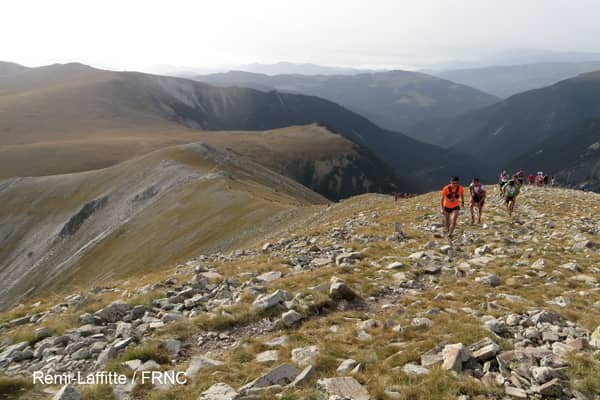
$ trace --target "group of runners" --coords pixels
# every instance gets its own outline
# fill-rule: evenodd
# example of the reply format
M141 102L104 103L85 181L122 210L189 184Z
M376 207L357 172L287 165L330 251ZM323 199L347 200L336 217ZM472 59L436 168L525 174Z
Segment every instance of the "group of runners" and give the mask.
M446 231L449 239L451 239L455 228L460 209L465 207L464 194L464 189L460 184L459 177L453 176L448 185L444 186L441 192L441 199L440 203L441 211L444 217ZM511 176L506 171L502 171L499 178L500 196L503 199L509 218L512 218L513 213L517 198L523 185L525 180L525 173L521 170ZM478 177L473 179L469 186L471 223L475 224L475 214L477 214L477 223L480 224L484 205L487 195L486 188ZM555 180L552 176L552 183L554 186ZM533 184L532 180L528 179L529 184ZM538 172L538 176L545 176Z

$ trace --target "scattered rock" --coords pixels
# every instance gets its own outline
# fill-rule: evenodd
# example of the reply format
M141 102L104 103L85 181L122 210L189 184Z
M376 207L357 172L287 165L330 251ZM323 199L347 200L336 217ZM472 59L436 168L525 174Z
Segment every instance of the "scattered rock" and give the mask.
M300 348L296 348L291 351L291 357L292 361L301 367L304 367L310 364L315 364L316 360L319 355L319 350L317 345L308 346Z
M290 327L292 326L303 318L302 314L299 313L294 310L290 310L282 314L282 319L283 323L286 327Z
M403 366L402 370L405 374L409 376L413 376L424 375L429 373L429 370L426 368L421 366L414 363L408 363Z
M358 361L351 359L346 359L340 364L336 370L337 374L344 375L350 373L350 371L358 365Z
M287 291L278 289L274 293L258 296L252 304L253 309L258 310L265 310L273 307L279 304L281 304L292 299L292 297Z
M366 389L355 379L351 377L340 377L338 378L327 378L318 380L317 387L331 397L338 396L343 399L362 400L370 400L370 396Z
M197 400L234 400L238 398L238 392L236 392L234 388L224 383L217 383L214 384L200 395Z
M56 393L52 399L53 400L80 400L81 396L80 392L76 390L73 386L69 385L65 385Z
M334 276L330 280L329 296L335 300L346 300L350 301L356 298L356 294L352 290L344 281Z

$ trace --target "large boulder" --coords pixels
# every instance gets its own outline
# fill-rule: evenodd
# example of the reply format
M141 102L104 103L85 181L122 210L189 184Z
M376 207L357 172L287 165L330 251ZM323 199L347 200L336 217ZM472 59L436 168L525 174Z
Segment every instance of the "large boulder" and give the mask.
M131 306L123 301L118 300L99 310L93 314L93 317L97 318L102 324L113 323L121 320L128 312L131 308Z

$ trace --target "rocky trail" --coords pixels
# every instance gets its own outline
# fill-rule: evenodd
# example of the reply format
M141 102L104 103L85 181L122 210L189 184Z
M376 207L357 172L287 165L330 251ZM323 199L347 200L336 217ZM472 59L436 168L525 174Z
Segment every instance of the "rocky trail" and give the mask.
M362 195L328 206L312 208L302 223L274 228L272 233L262 233L252 246L232 252L201 255L181 265L124 282L106 282L106 286L83 289L65 297L34 300L0 316L0 388L15 387L11 396L27 399L187 399L210 400L239 399L499 399L600 399L600 195L569 190L525 187L518 200L514 218L510 221L496 192L489 193L481 225L471 225L468 209L461 216L452 244L443 237L437 192L395 202L391 196ZM55 374L102 371L113 371L137 379L124 385L30 385L34 371ZM186 384L141 384L139 377L143 371L185 371Z

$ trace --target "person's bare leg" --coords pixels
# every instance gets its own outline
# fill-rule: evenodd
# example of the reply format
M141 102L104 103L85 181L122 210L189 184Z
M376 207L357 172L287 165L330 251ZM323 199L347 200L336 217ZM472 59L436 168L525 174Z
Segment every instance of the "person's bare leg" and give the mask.
M445 227L446 233L450 232L449 231L450 221L450 214L446 211L444 211Z
M450 222L449 232L448 234L450 238L453 234L455 228L458 215L458 211L453 211L450 215Z
M474 208L475 204L472 202L471 201L470 207L471 219L471 223L473 224L475 220L474 217Z
M478 206L478 222L476 223L481 224L482 210L483 206L484 205L480 204Z

